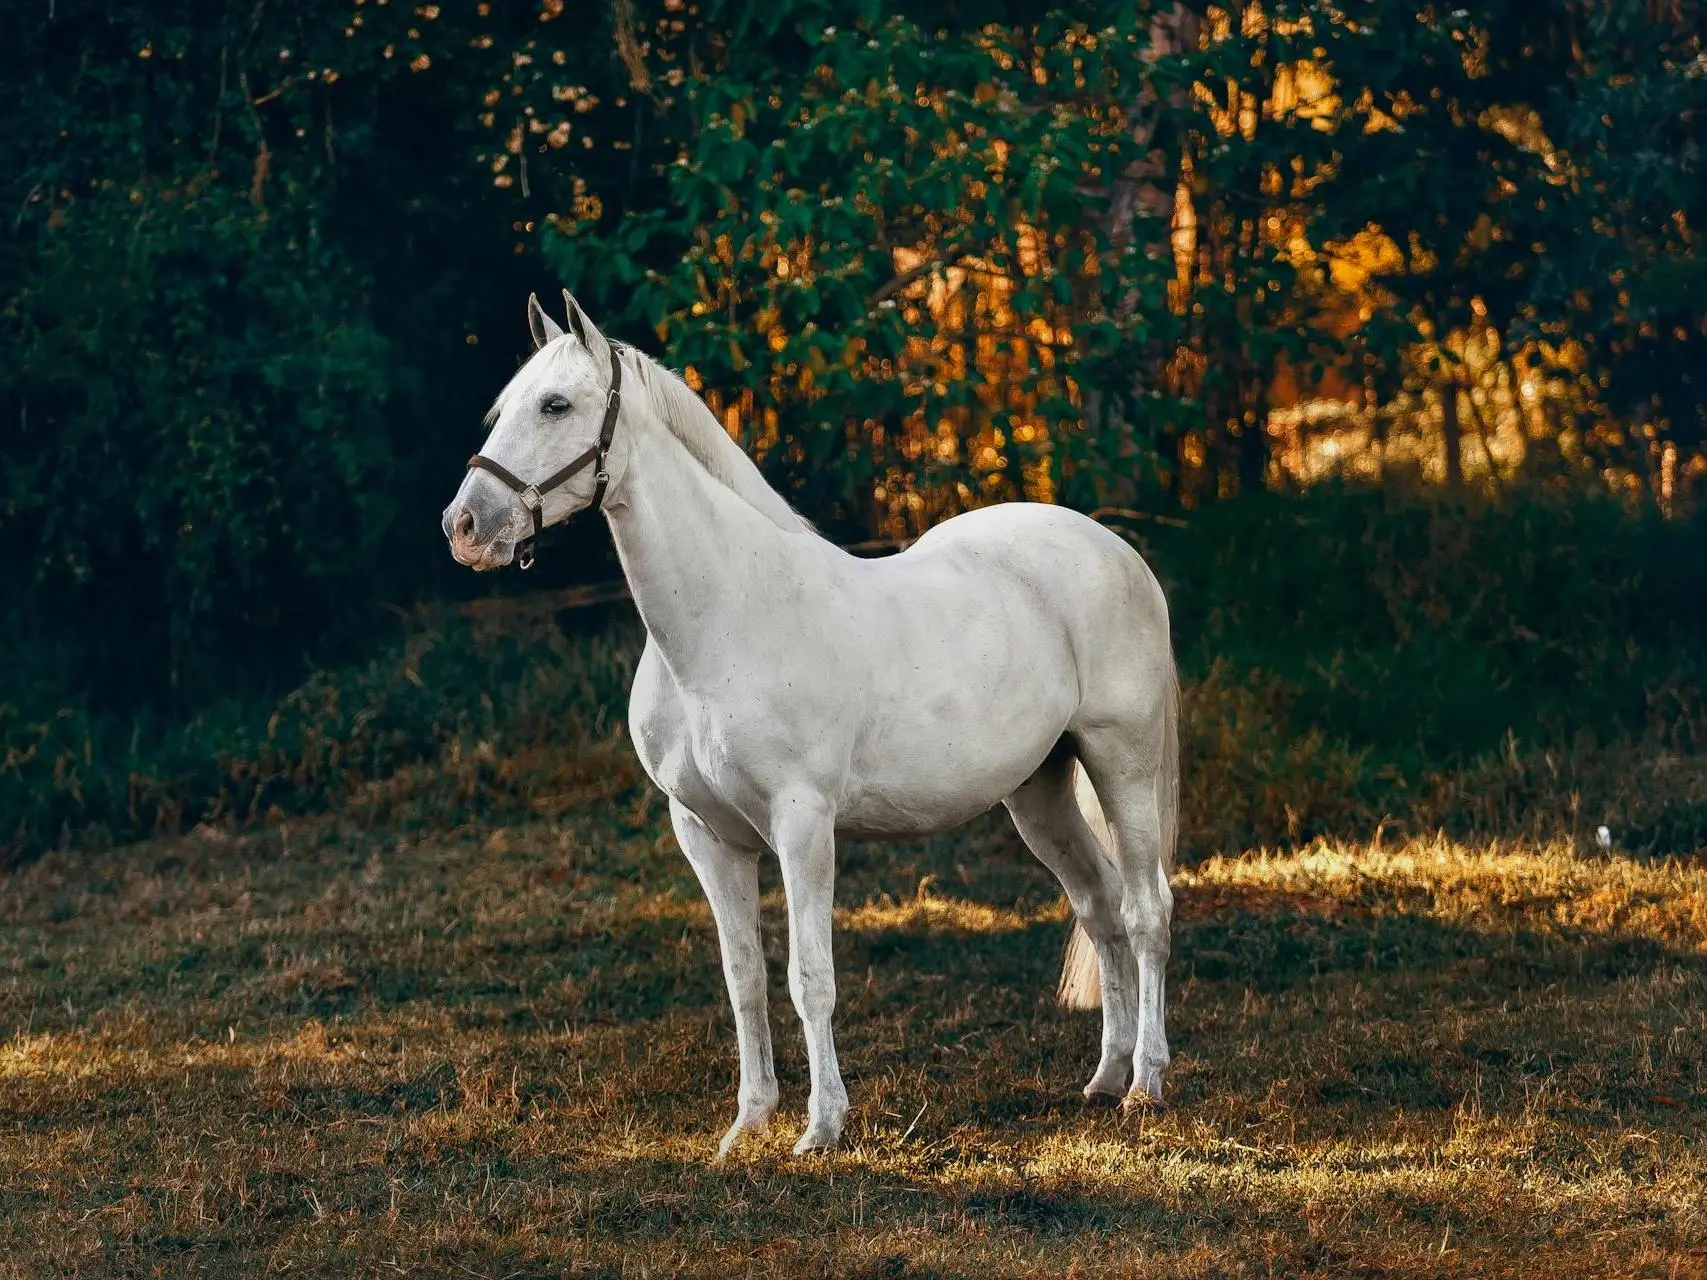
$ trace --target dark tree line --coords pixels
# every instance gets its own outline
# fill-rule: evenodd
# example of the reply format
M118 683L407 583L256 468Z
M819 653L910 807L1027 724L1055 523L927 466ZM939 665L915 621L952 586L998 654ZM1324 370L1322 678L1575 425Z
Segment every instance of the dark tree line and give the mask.
M1579 484L1622 478L1649 500L1683 502L1703 449L1707 321L1704 9L1685 0L1418 4L828 3L824 0L449 0L437 5L375 0L28 0L0 21L0 526L9 549L0 577L18 678L101 696L199 698L362 627L374 604L469 588L448 573L435 522L486 404L525 347L520 300L565 281L618 332L690 370L796 501L839 536L909 529L966 503L1025 494L1091 505L1193 505L1289 480L1288 452L1316 448L1300 403L1339 405L1366 450L1426 419L1431 473L1452 486L1493 478L1487 393L1508 394L1526 441L1521 469ZM556 572L608 573L593 530Z

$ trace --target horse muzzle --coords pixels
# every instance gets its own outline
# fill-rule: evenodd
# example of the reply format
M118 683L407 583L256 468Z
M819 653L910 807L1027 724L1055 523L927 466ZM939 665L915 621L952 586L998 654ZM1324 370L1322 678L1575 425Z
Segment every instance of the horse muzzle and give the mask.
M459 500L446 510L442 524L452 556L459 563L482 572L501 568L519 559L518 549L519 543L513 532L513 519L510 512L479 513L474 503L465 503Z

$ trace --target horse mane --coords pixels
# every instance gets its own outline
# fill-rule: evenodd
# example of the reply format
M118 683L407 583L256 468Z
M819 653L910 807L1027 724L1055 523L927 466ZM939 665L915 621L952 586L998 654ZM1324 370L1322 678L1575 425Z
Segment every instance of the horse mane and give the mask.
M790 506L763 477L758 468L702 400L678 375L634 348L623 347L629 367L638 375L635 380L645 391L659 418L708 474L778 526L788 532L813 532L813 526Z
M633 377L624 384L625 395L640 387L656 416L713 478L787 532L816 532L815 527L789 505L763 477L757 467L695 392L676 374L634 347L613 343ZM502 417L524 380L520 374L535 364L565 372L573 351L580 349L578 340L566 333L538 350L501 391L485 417L488 430Z

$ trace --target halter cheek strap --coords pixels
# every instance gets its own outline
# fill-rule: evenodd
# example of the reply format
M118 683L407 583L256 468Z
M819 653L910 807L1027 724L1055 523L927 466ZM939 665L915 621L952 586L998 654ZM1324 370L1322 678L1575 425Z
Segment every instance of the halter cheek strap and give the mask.
M534 542L544 526L542 513L544 496L559 488L590 465L596 465L594 492L590 506L594 509L600 508L609 480L606 461L620 411L621 367L618 344L610 343L611 375L604 416L596 443L542 482L528 485L497 462L481 454L473 455L467 464L468 469L481 469L494 476L518 495L523 505L532 515L533 532L516 547L516 563L521 570L531 569L534 559Z

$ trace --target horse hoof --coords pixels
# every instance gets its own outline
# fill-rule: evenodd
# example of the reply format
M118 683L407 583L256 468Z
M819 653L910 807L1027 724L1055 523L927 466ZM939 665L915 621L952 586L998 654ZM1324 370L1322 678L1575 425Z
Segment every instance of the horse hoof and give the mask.
M714 1163L723 1164L728 1158L740 1140L744 1133L749 1132L742 1126L738 1124L726 1132L719 1144Z
M1122 1096L1117 1093L1100 1090L1094 1090L1084 1094L1084 1109L1088 1111L1111 1111L1121 1106L1123 1101Z
M840 1145L840 1135L838 1131L825 1128L821 1130L815 1127L808 1129L793 1147L793 1155L801 1156L832 1151Z
M774 1103L770 1108L741 1113L725 1134L719 1145L715 1163L722 1164L745 1135L762 1133L768 1126L774 1107Z
M1120 1104L1122 1112L1127 1115L1159 1116L1165 1114L1168 1109L1167 1105L1161 1098L1141 1090L1135 1090L1127 1095Z

